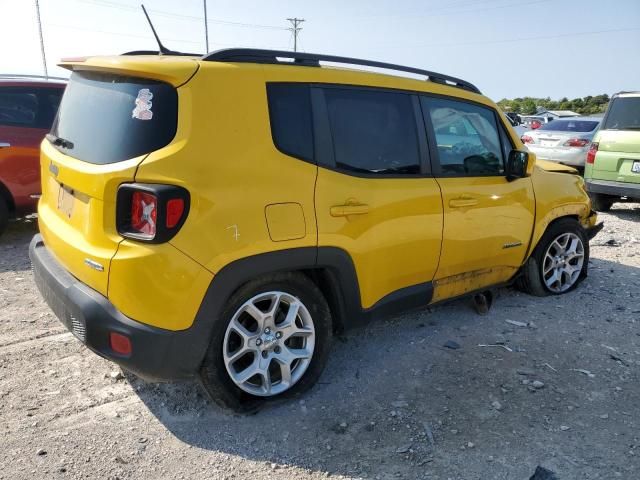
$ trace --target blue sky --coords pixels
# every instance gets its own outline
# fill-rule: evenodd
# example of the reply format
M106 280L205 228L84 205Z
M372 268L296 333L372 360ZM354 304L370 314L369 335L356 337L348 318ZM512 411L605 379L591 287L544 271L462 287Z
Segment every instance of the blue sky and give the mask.
M293 44L286 17L306 18L300 37L300 50L372 59L420 67L460 77L472 82L494 100L527 95L571 98L640 88L640 0L394 0L313 0L261 0L253 1L208 0L210 50L234 46L291 49ZM96 54L115 54L134 49L156 48L139 6L140 0L40 0L47 59L51 75L66 75L66 71L54 66L61 57ZM0 0L0 73L42 73L42 68L33 0ZM202 0L143 0L165 45L176 50L201 52L205 51Z

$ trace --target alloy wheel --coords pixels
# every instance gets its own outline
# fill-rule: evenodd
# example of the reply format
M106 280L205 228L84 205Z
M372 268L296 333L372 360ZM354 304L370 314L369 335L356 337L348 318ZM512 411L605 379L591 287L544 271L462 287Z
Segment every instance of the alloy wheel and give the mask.
M232 381L242 390L253 395L266 397L280 394L292 387L303 375L311 363L315 342L315 330L313 321L309 311L299 298L281 291L272 291L259 294L246 301L234 314L226 329L223 346L223 358L226 369Z

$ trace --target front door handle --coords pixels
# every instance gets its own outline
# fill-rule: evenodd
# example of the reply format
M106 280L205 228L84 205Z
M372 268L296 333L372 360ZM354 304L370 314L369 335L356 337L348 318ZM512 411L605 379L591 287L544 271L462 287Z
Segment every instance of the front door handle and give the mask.
M0 142L0 148L7 148L11 146L11 144L7 142Z
M361 215L369 213L369 206L365 204L346 204L342 205L334 206L330 208L330 215L334 217L342 217L352 215Z
M462 196L449 200L449 206L453 208L457 208L468 207L474 206L478 204L478 199L474 197L467 195L462 195Z

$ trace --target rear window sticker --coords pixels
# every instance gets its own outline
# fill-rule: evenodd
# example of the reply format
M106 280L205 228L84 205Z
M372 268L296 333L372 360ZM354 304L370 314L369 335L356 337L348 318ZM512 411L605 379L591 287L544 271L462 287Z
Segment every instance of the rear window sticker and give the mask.
M135 107L132 112L132 117L141 120L151 120L153 116L153 112L151 111L153 94L151 92L148 88L144 88L139 90L137 97L135 100Z

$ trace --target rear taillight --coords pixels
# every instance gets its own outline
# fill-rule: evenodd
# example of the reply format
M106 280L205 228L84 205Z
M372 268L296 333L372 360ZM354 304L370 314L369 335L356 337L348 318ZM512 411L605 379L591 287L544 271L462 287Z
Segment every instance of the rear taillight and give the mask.
M524 135L521 137L521 141L526 144L534 143L534 141L532 137L527 135Z
M187 217L189 208L189 193L183 188L169 185L149 184L122 184L117 193L116 219L117 231L124 237L154 243L161 243L170 240L179 230Z
M590 143L591 142L587 139L575 138L571 138L564 143L564 146L573 147L584 147Z
M531 122L531 129L537 129L541 127L542 125L542 123L536 120L535 120Z
M151 238L155 237L156 231L157 215L158 203L157 198L154 194L137 191L132 193L131 202L131 218L130 223L132 232L147 236Z
M591 145L586 157L586 163L591 164L593 164L597 153L599 144L596 142L592 142Z

